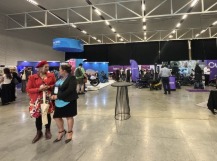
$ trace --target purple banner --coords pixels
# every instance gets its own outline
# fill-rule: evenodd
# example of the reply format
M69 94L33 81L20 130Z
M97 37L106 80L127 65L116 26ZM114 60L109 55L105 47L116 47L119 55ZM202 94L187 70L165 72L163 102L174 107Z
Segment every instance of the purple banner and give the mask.
M176 90L175 77L174 76L170 76L169 79L169 83L171 91L172 90Z
M215 75L217 75L217 60L207 60L205 61L207 66L208 64L210 67L210 80L215 78Z
M139 71L137 62L134 60L130 60L131 68L132 77L132 81L135 82L139 77Z

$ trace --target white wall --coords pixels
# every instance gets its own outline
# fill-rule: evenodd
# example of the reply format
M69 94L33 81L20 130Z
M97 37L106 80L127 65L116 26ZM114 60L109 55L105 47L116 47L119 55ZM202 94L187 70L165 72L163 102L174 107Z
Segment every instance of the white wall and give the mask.
M58 52L53 50L52 47L52 38L53 40L52 34L47 33L42 30L36 29L13 30L9 31L5 30L5 18L4 16L0 14L0 65L13 66L17 64L17 61L23 61L21 60L32 61L46 60L51 61L64 61L65 57L65 56L64 52Z

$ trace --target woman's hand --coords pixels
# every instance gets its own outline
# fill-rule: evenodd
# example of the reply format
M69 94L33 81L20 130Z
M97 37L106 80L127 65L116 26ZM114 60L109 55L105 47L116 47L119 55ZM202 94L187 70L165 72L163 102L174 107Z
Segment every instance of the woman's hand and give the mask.
M51 87L47 85L41 85L39 89L39 91L44 91L49 89Z
M57 95L53 95L49 98L51 98L51 100L56 100L57 99Z

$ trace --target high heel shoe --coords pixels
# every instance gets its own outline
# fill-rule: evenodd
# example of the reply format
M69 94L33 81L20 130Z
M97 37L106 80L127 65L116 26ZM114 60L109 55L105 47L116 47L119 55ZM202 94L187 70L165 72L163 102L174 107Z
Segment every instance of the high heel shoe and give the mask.
M66 144L70 142L72 140L72 136L70 139L66 139L65 142ZM73 131L68 131L68 133L73 133Z
M66 130L64 130L58 133L63 133L62 136L60 137L60 139L57 138L57 139L54 140L53 143L59 142L66 133ZM63 132L64 132L64 133Z

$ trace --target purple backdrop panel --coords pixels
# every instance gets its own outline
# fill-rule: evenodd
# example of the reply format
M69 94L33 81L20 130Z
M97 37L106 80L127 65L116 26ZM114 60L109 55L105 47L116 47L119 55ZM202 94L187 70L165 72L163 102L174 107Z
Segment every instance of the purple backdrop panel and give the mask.
M170 89L172 90L176 90L175 77L174 76L170 76L169 79Z
M109 66L109 72L113 72L117 70L117 69L121 70L122 68L124 70L128 68L131 68L131 66L128 66L124 65L126 66L114 65L113 66Z
M206 64L210 66L210 80L215 78L215 75L217 75L217 60L206 60L206 62L205 60Z
M150 65L141 65L142 70L143 69L150 70Z
M131 68L132 77L132 81L134 82L138 79L136 78L139 78L139 71L137 62L134 60L130 60Z

